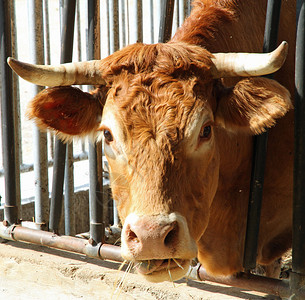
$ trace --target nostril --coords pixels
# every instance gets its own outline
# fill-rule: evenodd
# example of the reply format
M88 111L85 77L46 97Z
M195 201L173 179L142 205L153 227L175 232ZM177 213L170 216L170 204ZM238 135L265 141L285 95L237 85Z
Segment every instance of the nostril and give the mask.
M139 239L136 233L132 230L131 229L129 225L126 231L127 240L131 242L139 242Z
M164 245L168 247L173 247L177 243L178 237L178 233L179 229L178 227L178 223L176 221L171 224L171 227L166 236L164 240Z

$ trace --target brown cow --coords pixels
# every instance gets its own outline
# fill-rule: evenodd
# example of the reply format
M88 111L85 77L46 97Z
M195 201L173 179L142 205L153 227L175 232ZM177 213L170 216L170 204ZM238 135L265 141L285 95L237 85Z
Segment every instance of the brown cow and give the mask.
M236 60L253 63L256 57L237 55L237 59L224 65L219 61L227 62L233 55L211 54L217 52L260 52L262 48L266 1L218 0L195 1L192 13L170 42L164 44L146 45L138 43L127 47L102 60L77 64L70 64L57 68L37 67L10 60L11 66L24 78L38 84L58 87L46 89L35 97L29 107L29 115L43 129L50 128L65 140L75 136L91 136L105 139L105 152L109 162L113 196L116 201L123 226L122 233L122 254L125 259L135 261L138 271L152 281L178 279L187 273L190 260L196 256L209 273L216 275L228 275L242 270L242 262L252 157L252 136L274 126L276 119L285 115L292 106L289 93L285 88L275 81L259 77L235 78L239 76L261 75L276 70L263 66L258 67L235 65ZM257 262L267 266L279 258L291 245L292 153L293 124L291 112L270 130ZM286 13L281 19L280 40L286 40L294 49L294 33L291 27L295 19L292 1L284 1L282 10ZM289 54L285 65L277 74L278 80L292 92L293 82L293 54ZM90 95L68 85L72 84L96 84L101 86ZM236 77L225 82L221 77ZM282 45L281 50L285 52L286 46Z

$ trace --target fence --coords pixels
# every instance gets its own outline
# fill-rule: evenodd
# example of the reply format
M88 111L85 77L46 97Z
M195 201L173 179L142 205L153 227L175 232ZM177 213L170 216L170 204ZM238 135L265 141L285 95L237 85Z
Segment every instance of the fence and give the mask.
M89 188L90 236L89 240L58 235L61 216L63 193L65 212L65 235L74 235L72 215L73 206L71 200L74 196L73 175L73 160L87 157L84 145L80 146L83 152L73 159L73 148L55 139L54 152L54 159L48 163L48 157L46 143L46 134L34 131L35 160L33 166L36 185L34 229L44 229L47 222L50 231L36 230L17 225L23 216L19 182L20 178L19 166L22 161L18 102L9 100L18 99L16 78L11 82L10 71L6 64L6 57L16 55L14 36L16 31L13 21L15 12L14 4L21 1L0 1L1 39L2 109L3 160L5 183L5 220L0 229L0 236L7 239L25 241L85 254L92 257L121 261L120 248L105 243L105 214L110 223L117 225L119 221L115 210L107 216L108 204L103 196L103 175L99 172L103 166L101 145L90 144L88 148L89 164ZM137 41L152 42L162 42L168 40L175 29L179 27L190 10L190 1L177 0L157 1L108 0L103 1L61 1L59 8L61 12L61 63L72 60L75 14L77 22L76 34L78 53L80 59L83 32L78 28L87 28L87 59L99 59L102 48L104 57L123 46ZM207 279L235 286L244 287L286 297L293 295L291 299L302 299L305 295L304 287L305 273L305 221L303 217L305 211L304 190L305 168L303 116L305 112L304 95L304 8L304 0L297 1L298 28L296 54L295 148L294 195L293 268L289 280L279 280L243 273L231 278L210 278L201 267L193 269L193 278L201 280ZM247 272L255 267L258 231L264 171L264 160L268 135L256 137L256 145L253 166L244 261L244 267ZM30 30L36 39L30 40L30 62L41 64L50 61L49 49L51 44L48 39L49 31L49 23L48 5L50 1L32 1L27 2L30 9ZM268 3L264 47L263 51L269 51L275 47L281 1L269 0ZM53 164L53 177L49 217L46 208L49 202L48 173L48 166ZM86 8L86 26L79 26L81 22L80 5ZM149 22L143 22L143 11L147 12ZM21 166L22 171L32 170L32 166ZM35 86L30 93L33 97L39 90ZM44 61L44 46L47 50Z

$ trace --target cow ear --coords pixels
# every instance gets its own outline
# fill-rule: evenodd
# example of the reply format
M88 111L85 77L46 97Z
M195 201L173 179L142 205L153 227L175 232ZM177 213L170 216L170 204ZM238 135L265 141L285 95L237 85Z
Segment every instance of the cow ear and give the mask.
M99 99L101 93L97 92L90 94L84 92L77 88L68 86L64 87L56 87L48 88L39 93L29 104L27 110L27 116L35 121L39 128L44 130L49 129L53 130L62 140L68 140L76 136L80 137L94 134L100 123L102 112L102 105Z
M252 134L258 134L275 125L276 119L284 116L292 107L289 91L275 81L270 79L256 77L240 80L233 88L225 88L222 86L217 92L218 103L215 118L216 124L220 125L229 130L238 131L243 131Z

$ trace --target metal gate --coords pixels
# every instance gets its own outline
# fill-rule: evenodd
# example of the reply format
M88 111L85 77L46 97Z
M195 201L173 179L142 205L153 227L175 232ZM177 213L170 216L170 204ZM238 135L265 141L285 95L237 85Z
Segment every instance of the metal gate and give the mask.
M37 132L37 159L34 163L34 169L38 170L36 175L38 187L35 199L35 230L20 225L21 209L18 180L20 180L18 151L16 114L17 108L13 102L15 88L13 84L11 72L6 63L6 58L12 55L12 44L11 37L14 30L11 24L14 9L10 1L0 0L1 63L2 85L2 116L3 158L6 196L5 201L5 217L0 229L0 236L5 239L29 242L84 254L91 257L121 261L120 248L105 243L105 229L103 217L102 176L99 172L101 164L97 158L102 156L101 145L89 144L90 185L89 190L90 216L90 236L88 240L70 236L69 188L65 188L65 208L66 236L57 235L61 216L62 199L64 182L69 183L69 165L72 156L66 145L59 140L55 140L55 149L52 192L50 206L49 231L41 230L46 221L43 209L48 197L44 189L44 180L47 167L45 152L45 135ZM288 280L273 279L250 274L250 270L256 267L256 255L260 213L264 175L265 157L268 133L256 137L254 153L244 259L245 272L229 278L215 278L207 275L199 265L192 270L193 278L197 280L206 279L234 286L247 288L293 299L304 299L305 295L305 184L305 128L304 117L305 113L304 84L304 42L305 5L303 0L297 0L297 37L295 83L296 88L295 107L295 146L293 220L293 254L292 271ZM110 54L128 43L126 36L128 22L125 22L128 17L128 1L108 0L106 4L109 39L108 47ZM166 0L158 2L158 11L160 18L158 41L163 42L170 39L173 26L179 26L190 11L190 1L180 0ZM72 61L74 23L77 10L76 1L64 1L62 8L61 63ZM88 59L100 59L100 33L95 29L100 28L100 0L88 1ZM263 52L272 51L276 46L281 0L268 0L264 47ZM44 42L42 23L42 1L27 1L34 11L32 22L33 35L38 34L40 41ZM132 2L136 23L134 35L139 42L143 40L142 0ZM33 42L31 48L33 63L43 64L43 46ZM153 25L153 1L149 0L151 11L150 18ZM117 215L114 208L112 222L118 225ZM34 87L33 95L40 91ZM48 1L44 1L45 8Z

